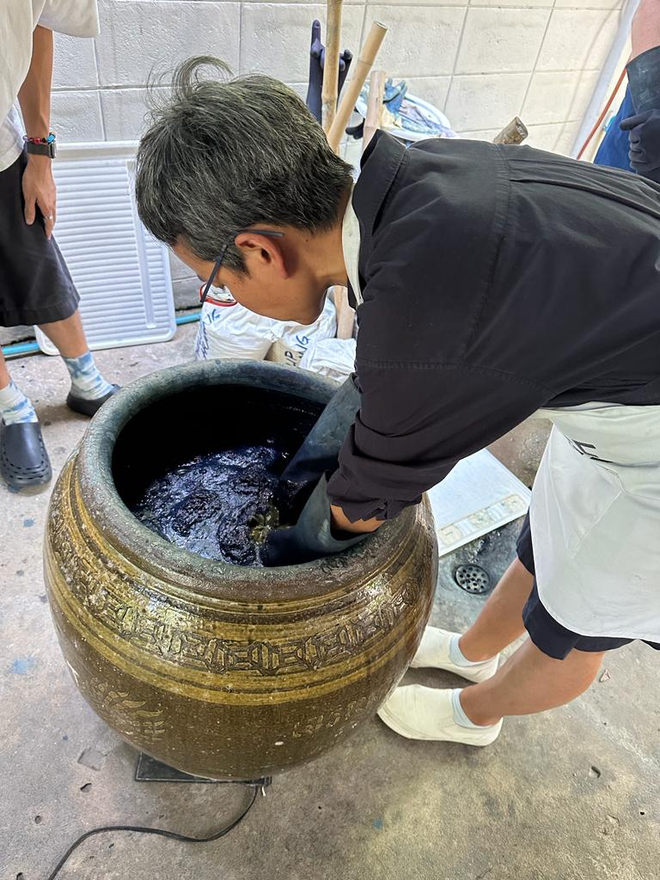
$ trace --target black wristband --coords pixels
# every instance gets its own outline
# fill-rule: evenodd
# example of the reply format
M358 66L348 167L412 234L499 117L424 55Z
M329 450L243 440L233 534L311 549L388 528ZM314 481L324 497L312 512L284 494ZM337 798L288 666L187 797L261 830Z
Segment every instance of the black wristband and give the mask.
M52 160L56 155L56 148L54 142L46 143L35 143L31 141L26 141L27 154L44 155L49 156Z

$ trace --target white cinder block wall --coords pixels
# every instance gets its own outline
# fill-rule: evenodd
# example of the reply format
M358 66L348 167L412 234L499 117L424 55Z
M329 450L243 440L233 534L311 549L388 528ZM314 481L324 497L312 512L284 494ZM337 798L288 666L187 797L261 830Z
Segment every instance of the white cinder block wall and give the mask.
M446 111L457 132L489 138L518 113L530 129L530 144L568 152L619 23L621 0L444 0L391 0L387 2L344 0L343 43L356 52L371 21L380 19L390 27L378 64L395 78L406 78L412 91ZM95 41L57 36L52 122L63 141L131 140L138 137L144 116L145 82L154 64L166 69L186 55L212 53L224 59L238 72L261 71L280 78L304 94L307 79L309 31L313 17L324 18L325 5L294 2L275 3L192 0L99 0L102 32Z
M343 12L343 44L357 54L363 36L374 19L390 26L377 64L395 78L406 78L411 92L427 99L446 112L458 133L490 139L515 115L520 115L530 130L529 144L568 154L619 23L623 0L395 0L385 2L345 0ZM306 90L310 26L314 17L324 20L325 4L217 0L99 0L102 34L93 41L57 36L54 82L52 123L62 142L137 139L143 124L147 78L154 64L165 71L185 56L208 53L224 58L236 72L262 71L293 85L303 96ZM189 302L191 283L181 266L174 266L179 304Z

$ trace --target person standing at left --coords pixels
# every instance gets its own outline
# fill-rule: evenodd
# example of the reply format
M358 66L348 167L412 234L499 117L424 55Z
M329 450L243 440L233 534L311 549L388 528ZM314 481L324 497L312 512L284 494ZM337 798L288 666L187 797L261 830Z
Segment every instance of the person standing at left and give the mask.
M56 189L51 168L56 139L50 128L50 107L53 60L53 31L80 37L93 37L99 32L96 0L5 0L0 11L0 43L4 46L0 63L0 326L37 325L56 346L72 378L66 405L75 412L92 416L119 387L107 382L98 370L87 344L78 308L79 296L52 233L56 220ZM0 350L0 475L12 490L49 482L51 469L37 414L29 398L12 380ZM15 104L19 102L23 123L22 127Z

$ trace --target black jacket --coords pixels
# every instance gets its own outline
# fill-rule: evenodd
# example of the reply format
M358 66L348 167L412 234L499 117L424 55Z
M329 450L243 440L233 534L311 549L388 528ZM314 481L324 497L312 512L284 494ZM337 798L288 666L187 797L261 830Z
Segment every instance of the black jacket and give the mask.
M660 403L660 186L626 172L594 166L523 146L498 146L478 141L430 139L405 150L396 140L379 132L366 152L352 201L362 230L359 266L364 303L360 307L356 366L362 406L342 449L339 468L329 483L330 498L352 518L389 518L419 500L422 492L441 481L461 458L485 447L542 406L562 407L593 401L648 405Z

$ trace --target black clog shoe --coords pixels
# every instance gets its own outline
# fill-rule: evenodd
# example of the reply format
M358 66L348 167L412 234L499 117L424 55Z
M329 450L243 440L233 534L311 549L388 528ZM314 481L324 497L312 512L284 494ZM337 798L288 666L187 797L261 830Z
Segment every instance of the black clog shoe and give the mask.
M121 388L116 384L112 386L112 390L102 397L97 399L88 400L77 396L70 390L66 402L67 406L73 411L77 413L92 417L110 397L111 397Z
M40 424L36 422L27 422L7 425L0 419L0 474L11 490L19 490L23 488L45 484L51 480L52 470L48 454L44 444Z

